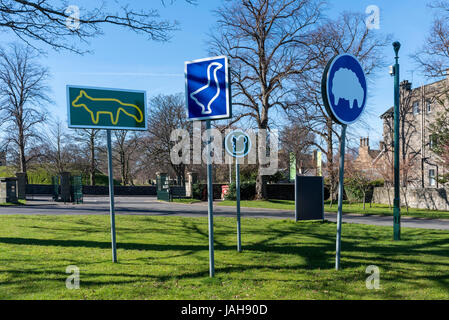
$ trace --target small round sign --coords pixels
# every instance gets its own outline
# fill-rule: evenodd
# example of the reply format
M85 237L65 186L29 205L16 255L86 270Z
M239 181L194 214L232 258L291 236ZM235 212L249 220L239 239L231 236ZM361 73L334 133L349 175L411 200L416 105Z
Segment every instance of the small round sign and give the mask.
M234 130L228 134L225 138L225 149L227 153L231 156L235 158L242 158L246 156L250 152L252 144L251 141L250 136L244 132L240 130Z
M357 121L362 114L366 106L367 98L367 80L363 69L359 61L353 56L349 54L341 54L332 58L327 65L323 74L322 81L322 96L325 107L328 113L336 123L346 125L351 124Z

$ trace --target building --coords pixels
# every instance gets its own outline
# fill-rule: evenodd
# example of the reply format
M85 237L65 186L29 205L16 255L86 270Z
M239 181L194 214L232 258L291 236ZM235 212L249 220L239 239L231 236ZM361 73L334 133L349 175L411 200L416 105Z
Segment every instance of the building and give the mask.
M369 138L360 138L360 143L358 152L358 156L353 162L355 167L359 168L365 172L370 178L375 179L382 178L380 169L383 164L382 162L384 154L384 150L380 150L370 149Z
M448 78L443 80L419 87L413 89L411 83L406 80L400 83L400 154L401 180L406 181L409 186L426 188L431 187L438 187L437 176L445 173L443 168L440 164L440 159L431 149L433 139L430 132L430 124L435 122L438 113L444 111L444 104L447 104L447 90L449 83ZM394 108L390 108L379 117L383 120L383 140L381 144L382 153L381 158L377 161L382 161L385 169L383 174L384 178L389 178L388 170L393 175L394 128L393 117Z

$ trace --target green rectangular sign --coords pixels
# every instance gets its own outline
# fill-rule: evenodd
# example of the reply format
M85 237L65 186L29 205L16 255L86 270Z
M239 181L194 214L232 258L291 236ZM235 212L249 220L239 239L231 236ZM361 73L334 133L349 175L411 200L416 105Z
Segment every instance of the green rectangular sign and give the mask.
M68 114L69 128L117 129L136 130L147 130L146 91L114 89L79 86L69 86L67 88Z

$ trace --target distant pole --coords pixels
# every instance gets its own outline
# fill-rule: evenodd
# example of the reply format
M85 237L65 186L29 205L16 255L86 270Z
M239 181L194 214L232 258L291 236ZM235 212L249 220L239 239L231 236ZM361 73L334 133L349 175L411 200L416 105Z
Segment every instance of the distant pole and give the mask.
M240 205L240 169L239 160L240 159L236 158L236 199L237 219L237 251L240 252L242 251L241 244L241 226Z
M336 253L336 260L335 269L338 270L340 269L340 263L341 241L342 217L343 194L344 192L344 167L345 149L346 131L347 125L343 124L342 126L340 148L340 157L339 180L339 187L338 202L337 225Z
M209 265L210 277L214 277L215 272L214 267L214 241L213 218L213 191L212 172L211 149L211 136L210 132L211 126L211 121L206 119L207 141L208 142L207 149L207 162L208 160L207 169L207 173L208 205L208 218L209 240Z
M107 129L107 137L108 159L108 176L109 184L110 206L110 213L111 231L112 253L112 259L115 264L117 262L116 241L115 218L114 194L114 181L113 177L112 156L111 130Z
M395 77L394 82L394 240L400 240L401 231L400 226L401 215L400 210L400 173L399 150L399 141L400 119L400 74L399 57L398 55L401 45L399 42L394 42L393 44L395 55L395 62L394 73Z

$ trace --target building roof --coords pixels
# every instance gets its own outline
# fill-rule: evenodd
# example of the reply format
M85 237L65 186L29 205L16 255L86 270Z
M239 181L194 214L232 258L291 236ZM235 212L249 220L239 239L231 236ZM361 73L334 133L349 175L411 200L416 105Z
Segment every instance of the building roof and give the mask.
M434 87L434 86L442 83L443 82L448 80L449 78L449 74L448 72L448 77L440 80L414 88L411 88L412 91L421 90L419 89L430 87ZM382 119L383 119L388 116L390 116L392 115L394 111L394 107L391 107L383 113L380 117ZM403 84L409 84L410 86L413 84L408 81L409 80L405 80L401 82L401 87L402 89Z
M393 114L394 110L394 107L391 107L380 116L381 119L385 118L387 116L391 116L389 115Z
M370 157L374 159L378 157L378 156L381 152L381 150L369 150L369 153Z

